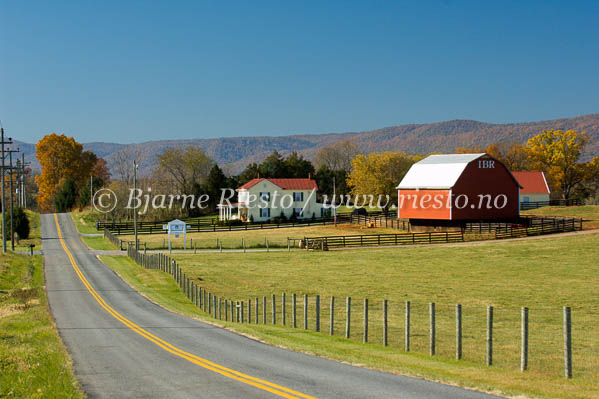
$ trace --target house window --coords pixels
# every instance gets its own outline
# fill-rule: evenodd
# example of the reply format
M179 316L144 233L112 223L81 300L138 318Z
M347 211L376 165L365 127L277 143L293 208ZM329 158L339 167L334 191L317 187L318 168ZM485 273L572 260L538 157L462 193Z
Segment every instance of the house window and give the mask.
M530 202L530 197L526 196L524 197L523 198L523 202L527 203Z
M263 218L269 218L270 216L270 208L260 208L260 217Z
M270 192L260 192L260 200L264 202L269 202L270 200Z
M300 217L304 216L302 214L302 209L304 208L294 208L294 213L296 217Z
M302 202L303 200L303 192L294 192L293 194L293 198L294 202Z

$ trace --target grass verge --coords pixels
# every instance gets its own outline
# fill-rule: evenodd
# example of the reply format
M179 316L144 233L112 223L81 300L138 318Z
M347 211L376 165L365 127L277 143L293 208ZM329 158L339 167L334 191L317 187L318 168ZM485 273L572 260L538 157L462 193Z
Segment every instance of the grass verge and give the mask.
M79 233L89 234L102 233L96 230L96 222L102 216L97 212L93 212L88 209L84 209L83 211L74 210L70 212L71 217Z
M518 242L495 242L473 246L384 249L371 249L348 251L315 252L178 255L174 256L188 275L208 291L220 297L241 300L266 296L268 300L268 320L270 324L270 294L278 295L277 318L280 325L223 324L275 345L393 372L418 376L486 390L498 389L507 394L540 397L595 398L599 364L599 328L596 323L599 312L599 294L595 288L599 280L599 266L595 261L599 255L599 234ZM142 269L124 257L103 257L104 261L122 275L132 286L163 306L187 315L205 315L186 300L170 277L163 273ZM574 317L574 378L566 381L562 376L561 305L572 305ZM291 318L291 292L309 295L308 330L303 330L303 301L298 296L298 329L281 326L281 292L287 292L287 323ZM530 352L529 371L519 372L520 306L530 307ZM485 345L485 305L495 305L494 366L484 367ZM318 293L321 299L321 331L328 332L329 297L336 296L334 337L314 332L314 297ZM454 362L455 340L454 303L463 305L464 345L464 361ZM428 348L428 301L437 303L437 355L433 358L426 355ZM405 299L412 301L412 349L413 353L403 352L403 308ZM381 299L389 299L389 347L381 346ZM350 341L342 338L345 323L344 300L347 295L352 297L353 308ZM362 344L362 298L369 298L369 344Z
M89 248L99 250L114 250L118 249L108 240L102 236L92 236L94 237L80 236L81 239Z
M0 397L31 398L80 398L85 397L74 376L70 357L62 343L49 313L43 283L42 257L8 254L0 256Z

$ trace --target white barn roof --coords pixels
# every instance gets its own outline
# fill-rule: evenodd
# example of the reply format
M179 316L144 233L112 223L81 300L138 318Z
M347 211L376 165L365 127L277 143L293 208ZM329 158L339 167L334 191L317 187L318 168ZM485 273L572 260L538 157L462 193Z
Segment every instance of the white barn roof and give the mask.
M455 184L469 163L487 154L483 153L477 153L475 154L458 154L432 155L414 164L407 173L397 187L397 189L451 189Z

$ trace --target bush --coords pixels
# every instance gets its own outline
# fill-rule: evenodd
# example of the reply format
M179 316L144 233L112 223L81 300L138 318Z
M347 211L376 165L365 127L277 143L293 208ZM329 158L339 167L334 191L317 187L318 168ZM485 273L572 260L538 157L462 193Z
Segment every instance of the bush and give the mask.
M29 238L30 232L30 224L27 215L22 208L15 208L13 215L13 224L14 232L18 235L18 239L25 239ZM10 238L11 230L10 215L7 213L5 223L5 231Z
M29 238L30 232L30 224L27 215L22 208L16 208L13 217L13 222L15 231L20 239L25 239Z

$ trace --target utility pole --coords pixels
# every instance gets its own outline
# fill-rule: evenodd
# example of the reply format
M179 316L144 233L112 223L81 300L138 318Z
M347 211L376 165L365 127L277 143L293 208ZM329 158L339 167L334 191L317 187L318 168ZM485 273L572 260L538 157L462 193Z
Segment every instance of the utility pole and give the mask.
M10 185L9 183L10 191L10 223L11 245L11 250L14 251L14 240L13 211L13 197L14 193L13 188L13 177L12 154L14 152L19 152L18 147L17 150L8 150L9 156L9 168L10 172L9 177Z
M137 217L137 207L134 207L134 228L135 250L138 251L138 238ZM133 161L134 171L134 193L137 194L137 172L138 166L136 160Z
M93 213L93 175L90 175L90 209Z
M336 200L336 184L335 175L333 175L333 200L335 203L333 207L333 211L334 223L335 227L337 223Z
M24 157L25 157L23 152L22 154L22 158L21 162L22 170L21 179L22 191L21 189L22 195L22 206L23 208L27 208L26 189L26 177L25 179L26 172L25 167L30 164L30 162L26 163Z
M12 138L8 138L7 142L4 139L4 129L0 127L0 136L1 158L1 183L0 181L1 189L1 197L2 205L1 203L2 211L2 245L3 253L6 253L6 244L5 213L5 196L4 192L5 178L4 180L5 172L5 145L8 144L8 145L12 144Z

